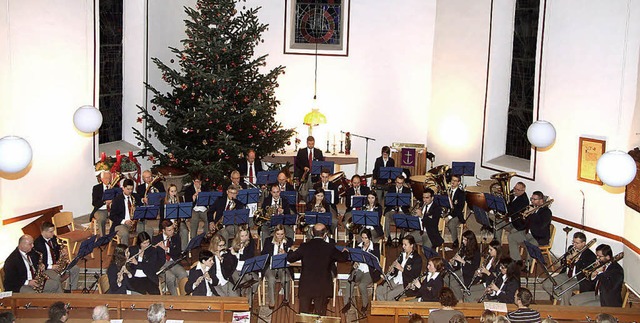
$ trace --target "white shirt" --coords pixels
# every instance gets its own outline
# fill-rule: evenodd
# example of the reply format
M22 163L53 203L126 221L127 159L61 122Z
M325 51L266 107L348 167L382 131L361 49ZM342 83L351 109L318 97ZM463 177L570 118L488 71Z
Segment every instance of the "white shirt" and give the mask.
M145 273L144 273L142 269L136 269L135 274L134 272L134 277L147 277ZM143 258L144 252L141 252L139 256L138 254L137 260L139 264L142 262Z
M222 269L220 259L216 256L214 256L215 263L216 269L216 277L218 278L219 282L219 286L223 286L228 283L228 280L225 279L222 273Z
M245 262L244 260L240 260L240 258L244 251L245 247L244 247L240 249L239 248L238 254L237 252L236 256L238 259L237 265L236 267L236 271L241 271L243 267Z
M427 275L426 283L427 282L431 280L435 279L439 276L439 272L435 272L433 273L429 272Z
M368 273L369 271L369 266L365 263L358 263L358 270L359 270L364 273ZM370 242L368 248L362 250L370 253L374 250L373 246L373 243ZM364 244L361 242L359 245L360 248L362 248Z
M124 195L125 200L124 201L125 212L124 213L124 218L121 222L121 224L126 224L124 223L128 220L131 220L131 217L129 207L129 201L133 207L135 205L135 201L132 196L130 196Z
M398 271L398 273L394 278L394 282L398 285L403 285L403 277L402 272ZM408 260L411 256L408 257L406 253L403 252L403 259L401 264L399 265L404 268Z
M247 162L247 172L246 176L248 177L245 179L253 184L256 184L257 180L257 178L255 168L255 161L252 163L248 161ZM252 174L252 178L249 178L249 174Z
M98 209L101 210L106 210L107 208L106 204L104 204ZM107 190L108 188L109 187L105 184L103 184L103 192Z
M27 278L23 285L28 285L29 281L33 279L33 277L31 273L31 264L32 266L30 259L27 254L19 250L19 252L21 255L27 271Z
M503 275L502 276L502 283L498 291L497 292L495 291L492 292L492 295L495 296L499 295L502 291L503 288L505 284L507 279L507 275L505 274Z

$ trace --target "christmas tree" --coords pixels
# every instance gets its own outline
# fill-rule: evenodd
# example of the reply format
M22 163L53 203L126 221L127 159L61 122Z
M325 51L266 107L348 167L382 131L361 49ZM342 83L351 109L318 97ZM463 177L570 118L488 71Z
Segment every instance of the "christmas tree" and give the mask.
M285 70L281 65L263 73L266 55L254 58L254 48L262 41L261 36L268 26L260 23L257 17L258 8L236 10L236 0L198 0L195 8L184 8L189 18L185 20L187 39L182 40L183 49L169 47L178 60L179 69L175 69L156 58L152 60L162 72L162 78L172 89L167 93L162 93L150 85L146 85L153 93L151 110L159 112L159 119L140 106L138 122L145 122L147 137L134 128L134 132L142 148L142 154L155 164L182 168L191 173L199 173L211 184L221 183L248 149L253 148L258 156L264 156L282 149L294 132L292 129L284 129L274 118L279 101L274 97L274 89L278 87L277 78ZM164 147L156 147L151 143L150 136L155 136Z

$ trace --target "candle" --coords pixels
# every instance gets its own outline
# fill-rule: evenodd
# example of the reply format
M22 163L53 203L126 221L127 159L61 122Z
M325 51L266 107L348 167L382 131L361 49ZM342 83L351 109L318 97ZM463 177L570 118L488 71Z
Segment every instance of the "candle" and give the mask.
M101 162L105 162L106 158L106 154L105 152L101 152Z
M115 154L117 155L115 156L119 156L120 154L120 150L116 150Z
M120 164L121 162L122 155L118 154L117 154L116 158L117 162L117 164Z
M133 152L131 151L128 152L128 157L130 161L133 161Z
M336 144L336 136L334 133L333 140L334 144Z

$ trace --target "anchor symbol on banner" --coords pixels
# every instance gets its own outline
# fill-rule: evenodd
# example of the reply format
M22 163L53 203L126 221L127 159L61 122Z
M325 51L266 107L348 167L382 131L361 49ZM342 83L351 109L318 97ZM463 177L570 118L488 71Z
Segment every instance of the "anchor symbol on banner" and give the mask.
M411 151L406 151L406 155L405 153L406 159L404 161L405 164L410 164L412 163L412 159L410 158L414 155L411 154Z

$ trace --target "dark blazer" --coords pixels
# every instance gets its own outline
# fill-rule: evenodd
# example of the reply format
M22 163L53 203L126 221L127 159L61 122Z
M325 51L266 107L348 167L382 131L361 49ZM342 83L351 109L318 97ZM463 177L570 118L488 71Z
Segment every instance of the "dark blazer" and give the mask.
M18 248L17 248L6 258L4 266L4 285L5 291L12 291L17 293L20 292L20 288L25 284L28 276L26 267ZM27 254L36 270L38 265L39 257L36 252L31 251Z
M185 286L185 293L195 296L206 296L206 286L207 282L204 280L193 290L193 285L199 277L204 275L202 271L197 266L190 269L187 282ZM216 275L211 273L211 268L209 274L213 282L209 285L210 290L212 291L213 295L219 296L214 287L218 285L219 281ZM213 267L215 273L215 263Z
M46 266L53 265L53 263L48 263L48 249L46 245L45 239L41 236L40 236L34 240L34 249L42 253L43 257L43 262ZM53 252L56 259L60 259L60 254L61 246L58 244L56 236L53 236L51 240L53 247ZM52 262L54 258L52 255Z
M350 187L346 190L345 195L345 201L346 211L344 212L349 212L353 209L351 206L351 197L355 195L355 189L354 187ZM370 192L370 191L369 187L368 187L361 185L360 188L360 195L364 196L365 198L365 206L367 203L366 197Z
M601 306L606 307L622 307L622 294L621 296L622 285L624 281L624 272L622 267L616 262L612 262L603 273L600 274L595 278L596 284L600 286L596 292L599 293Z
M422 269L422 258L417 252L413 252L409 257L404 267L403 266L404 270L402 271L403 285L406 289L407 284L411 282L419 276ZM401 264L404 259L403 253L401 253L397 262ZM391 276L394 277L398 274L398 270L394 268L391 273ZM416 292L410 291L405 294L408 296L415 296Z
M150 280L156 284L158 284L158 277L155 273L161 268L165 261L163 249L150 246L144 252L142 261L135 265L131 264L130 268L131 268L130 272L135 275L135 270L140 269L143 271L148 278ZM132 246L129 248L131 257L135 255L140 251L140 247L136 246Z
M526 229L526 221L520 216L512 217L520 211L524 210L529 204L529 199L527 194L523 193L522 195L516 198L512 199L507 208L508 213L511 219L512 224L516 230L520 231Z
M294 186L290 183L286 182L284 187L284 191L295 191L295 190ZM282 187L279 187L281 188L281 192L282 190L283 192ZM278 184L279 186L279 183Z
M387 164L388 165L384 166L382 156L381 156L377 158L376 158L372 175L372 179L376 180L378 185L379 184L383 184L385 183L380 183L380 177L379 179L380 173L380 168L382 167L395 167L395 163L393 159L390 157L388 159ZM384 181L386 184L386 179Z
M240 173L243 178L249 180L248 162L246 159L242 159L237 165L237 169ZM260 158L256 157L254 161L254 169L255 173L253 174L254 178L256 177L258 172L260 172L264 171Z
M224 195L217 199L214 203L209 209L207 213L208 218L208 222L217 222L221 219L226 208L227 202L227 197L228 196ZM234 198L235 205L234 210L244 209L245 205L238 200ZM215 212L215 217L213 216Z
M465 263L462 267L463 280L466 286L470 285L474 277L475 273L480 266L481 256L479 247L474 254L470 257L464 257Z
M263 248L260 255L269 254L270 256L267 260L264 268L262 272L263 274L263 278L266 271L266 270L270 268L271 258L273 254L274 250L273 237L267 237L264 241L262 246ZM288 252L293 244L291 240L287 238L287 240L283 247L284 251ZM289 269L291 276L289 277L293 277L293 271L291 267L289 267Z
M289 204L287 199L281 196L280 199L282 202L283 214L292 214L291 210L291 206ZM262 208L266 213L266 209L272 205L272 197L269 193L269 195L266 195L262 204Z
M590 265L596 261L596 256L592 250L588 249L581 254L579 259L575 262L574 266L576 270L577 278L580 279L583 277L582 270ZM593 291L595 288L595 283L588 279L584 279L580 284L580 292ZM565 269L563 271L567 273L570 278L573 273L573 267L565 265ZM569 250L573 250L573 246L569 246Z
M375 227L374 225L374 229L380 237L384 235L383 229L381 225L381 219L383 215L382 212L382 207L378 204L377 203L374 207L373 211L378 212L378 223ZM365 211L366 209L366 205L368 204L365 204Z
M333 198L334 203L330 203L331 207L337 212L336 204L339 200L339 198L338 185L337 185L332 182L328 182L327 186L328 188L329 189L324 191L331 191ZM320 188L322 188L322 183L319 181L313 185L313 189L317 191ZM325 196L326 198L326 193Z
M111 208L111 211L108 218L112 221L112 225L110 231L110 232L114 232L116 226L120 225L121 221L125 219L125 210L126 210L125 206L126 204L124 194L120 193L114 197ZM132 193L131 195L136 205L140 205L141 201L137 195Z
M438 229L438 225L441 217L442 211L441 207L436 205L433 202L432 205L429 209L427 213L423 215L422 221L423 227L427 234L432 244L433 248L438 247L444 243L444 241Z
M97 210L101 208L105 204L103 200L104 186L103 182L98 184L94 185L92 191L92 204L94 208L90 214L90 221L92 220L94 215Z
M371 266L368 266L369 270L369 273L371 277L373 282L374 282L378 281L383 273ZM373 246L373 250L368 252L370 253L380 260L380 247L378 243L375 243L371 242ZM358 248L362 249L362 247L358 245Z
M507 280L505 284L500 293L496 296L489 296L488 299L492 300L496 300L497 302L511 304L514 302L514 297L517 290L520 286L520 279L516 279L512 278ZM499 275L494 282L499 289L502 284L503 280L502 275Z
M494 282L496 278L497 277L502 274L501 273L499 267L499 261L500 260L496 259L492 261L491 269L490 267L489 271L490 273L491 274L487 275L483 273L480 279L479 278L479 283L485 283L487 286Z
M109 290L105 293L110 294L126 294L128 290L133 290L129 286L129 277L125 274L122 281L122 285L120 286L117 285L117 275L120 269L116 267L115 263L112 262L109 266L107 270L107 275L109 282Z
M248 245L244 248L242 253L240 254L239 255L238 260L241 261L245 261L254 257L255 255L256 244L254 239L250 236Z
M529 228L532 235L537 241L540 246L548 245L550 240L550 227L552 216L552 212L548 207L544 207L539 209L534 213L527 217L528 223Z
M387 189L387 193L395 193L397 192L395 184L394 184ZM408 187L403 186L401 192L402 193L411 193L411 189ZM410 206L405 206L401 207L403 213L408 214L409 212ZM385 205L385 212L387 212L393 208L395 207L390 205Z
M309 149L307 147L299 149L296 157L294 161L294 176L299 178L303 175L305 167L309 167L308 157L309 153ZM313 148L313 161L324 161L324 157L322 151L317 148Z
M441 290L444 285L444 273L440 272L438 276L434 279L427 282L425 276L425 280L421 283L421 287L417 292L417 296L421 297L422 302L439 302L439 294Z
M287 260L291 263L302 259L302 264L301 275L299 285L299 296L311 298L318 297L329 297L333 294L333 289L331 269L332 264L337 261L343 262L347 261L347 255L337 250L334 245L326 242L320 238L315 237L304 243L295 251L288 253Z
M234 255L229 252L227 252L222 255L222 260L221 264L222 270L222 276L231 283L234 284L235 282L233 278L233 274L237 266L238 260ZM215 263L215 258L214 261L214 265L210 268L209 272L211 277L214 277L217 271Z
M147 185L147 184L143 182L136 187L136 192L140 198L143 198L144 197ZM158 191L159 192L166 192L165 188L161 181L159 181L153 184L153 185Z
M180 258L182 251L181 241L180 237L177 231L169 240L169 254L172 259L176 260ZM153 236L151 240L151 244L155 246L155 245L164 240L161 232L159 235ZM163 255L167 253L162 248L158 248L160 253L163 258L159 260L161 261L166 258Z
M193 202L193 203L195 207L195 203L197 201L193 199L193 195L195 194L195 188L192 182L191 184L184 187L184 201L187 202ZM208 188L203 184L202 184L201 189L202 193L208 191Z
M464 207L466 203L466 196L465 191L461 188L457 188L450 201L453 203L453 207L451 211L450 215L459 219L461 223L465 223L464 212Z

